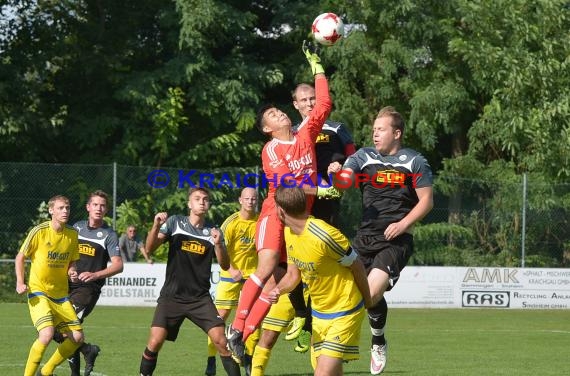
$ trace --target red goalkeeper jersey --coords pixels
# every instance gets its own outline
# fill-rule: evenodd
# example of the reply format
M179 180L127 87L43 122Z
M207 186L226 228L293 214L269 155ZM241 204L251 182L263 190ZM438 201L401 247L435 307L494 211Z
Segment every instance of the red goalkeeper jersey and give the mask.
M315 142L332 108L332 102L330 98L327 79L321 76L315 79L315 91L316 101L315 106L310 113L299 126L292 141L282 141L274 138L266 144L262 151L262 160L265 177L269 186L268 195L264 202L262 211L273 210L274 206L274 195L276 187L280 185L301 187L317 185L317 164L315 152ZM309 213L315 196L307 196L307 210Z

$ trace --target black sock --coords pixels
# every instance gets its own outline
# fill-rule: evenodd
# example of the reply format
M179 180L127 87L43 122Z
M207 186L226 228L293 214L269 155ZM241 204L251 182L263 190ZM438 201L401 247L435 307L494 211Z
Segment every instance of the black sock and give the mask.
M368 309L368 316L372 334L372 340L371 338L372 345L384 345L386 342L384 332L385 324L386 326L388 308L386 301L383 297L382 300L376 305Z
M307 311L307 307L305 303L303 292L303 285L301 281L288 295L292 305L295 310L295 315L298 317L308 317Z
M220 356L223 366L228 376L241 376L240 368L238 364L235 362L231 356Z
M74 353L69 359L68 357L68 363L70 367L72 376L73 375L80 375L81 364L80 349L77 349Z
M250 376L251 375L252 361L252 355L245 354L244 359L244 363L243 365L245 373L246 376Z
M140 372L141 376L151 376L156 368L157 362L158 352L153 352L145 348L142 358L141 357Z
M82 343L78 350L79 351L85 356L86 353L88 352L90 345L89 343Z

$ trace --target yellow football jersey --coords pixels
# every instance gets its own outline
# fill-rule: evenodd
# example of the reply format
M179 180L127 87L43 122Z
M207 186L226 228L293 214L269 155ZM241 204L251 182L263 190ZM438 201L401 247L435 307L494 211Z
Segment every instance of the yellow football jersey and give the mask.
M255 237L256 223L258 218L257 214L254 219L243 219L237 211L229 216L224 222L221 227L223 233L226 246L231 263L238 269L242 271L243 277L246 278L256 270L258 259L255 243ZM221 270L220 277L230 277L229 272Z
M31 260L31 265L28 282L29 293L33 293L42 292L51 298L58 299L68 296L68 267L70 263L79 259L78 246L78 232L72 227L66 225L62 232L56 232L48 221L34 227L28 234L20 249L25 256Z
M301 271L302 279L308 286L312 304L312 309L318 313L328 314L332 315L346 313L355 309L363 304L363 298L356 284L350 267L343 266L338 262L346 253L350 245L349 241L339 230L323 221L310 216L301 235L292 234L290 227L285 227L285 241L287 249L288 263L296 265Z

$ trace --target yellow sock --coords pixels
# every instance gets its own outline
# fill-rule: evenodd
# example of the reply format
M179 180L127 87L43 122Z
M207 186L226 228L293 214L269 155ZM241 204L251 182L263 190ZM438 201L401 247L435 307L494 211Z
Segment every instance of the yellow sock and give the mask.
M44 353L47 348L47 345L42 344L37 338L32 345L30 349L24 373L24 376L35 376L37 370L39 366Z
M313 371L316 370L317 364L317 358L315 356L314 351L312 346L311 345L310 353L311 361L311 365L313 369Z
M73 342L67 337L57 348L54 353L46 363L42 369L42 373L48 375L52 375L56 367L62 363L67 359L80 347L81 343L77 343Z
M251 334L247 339L245 343L246 353L247 354L253 354L258 341L260 337L260 330L259 328Z
M264 372L268 363L271 353L271 349L268 349L257 346L254 353L252 361L252 365L251 376L264 376Z
M212 341L210 337L208 335L207 340L207 351L208 357L211 357L216 356L217 352L216 348Z

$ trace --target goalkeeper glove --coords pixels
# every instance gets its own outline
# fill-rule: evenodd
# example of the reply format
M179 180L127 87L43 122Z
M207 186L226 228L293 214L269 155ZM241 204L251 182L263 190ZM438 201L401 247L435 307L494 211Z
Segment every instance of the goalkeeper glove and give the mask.
M337 189L332 185L328 187L324 187L318 186L316 195L318 198L329 199L340 199L342 195L342 192Z
M311 67L313 75L317 74L322 73L324 74L324 70L320 62L320 58L317 54L318 50L317 46L305 40L304 39L302 49Z

